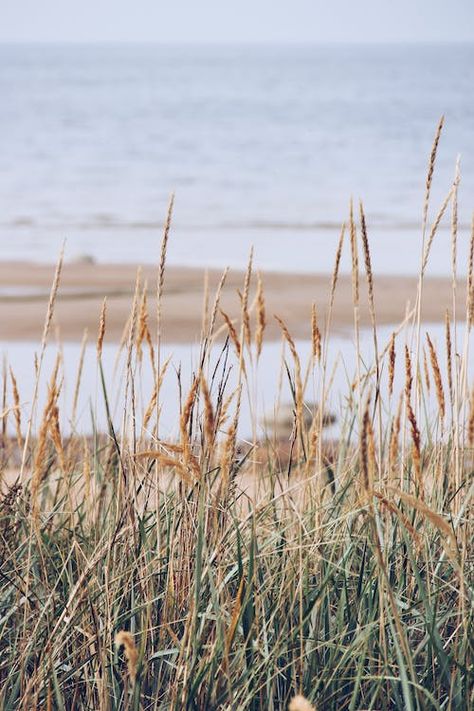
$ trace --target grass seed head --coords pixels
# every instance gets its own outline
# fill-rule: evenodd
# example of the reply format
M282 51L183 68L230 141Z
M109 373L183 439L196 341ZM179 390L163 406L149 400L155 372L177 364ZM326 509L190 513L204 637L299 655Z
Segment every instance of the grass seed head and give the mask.
M258 359L261 353L263 341L263 337L266 325L266 316L263 284L260 272L258 273L257 292L257 324L255 336L255 341L257 356Z
M392 333L390 342L389 353L388 381L389 395L391 396L393 393L393 389L395 370L396 359L395 338L395 333Z
M124 654L127 661L127 668L131 683L134 685L136 680L138 660L138 651L132 635L128 631L120 630L115 637L115 645L118 650L122 646L124 649Z
M99 324L98 336L97 341L97 351L98 359L100 359L102 354L103 344L105 334L106 326L106 317L107 303L107 299L108 298L104 297L100 315Z
M312 343L312 354L314 359L321 361L321 332L318 325L316 305L313 302L312 307L311 321Z
M288 706L289 711L316 711L316 707L307 700L304 696L300 695L296 695L290 702L289 707Z
M442 421L445 415L445 400L441 374L438 360L435 348L427 332L426 336L430 355L430 359L432 368L435 387L439 410L439 414Z

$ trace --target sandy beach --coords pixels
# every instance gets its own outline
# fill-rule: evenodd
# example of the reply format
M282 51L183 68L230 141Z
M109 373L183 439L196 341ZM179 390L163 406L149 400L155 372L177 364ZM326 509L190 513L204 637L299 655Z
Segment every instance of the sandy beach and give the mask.
M96 333L103 297L108 297L106 339L111 342L120 340L130 311L138 266L132 265L70 263L64 265L52 326L63 341L80 341L86 327L92 339ZM3 261L0 265L0 308L1 340L40 340L55 266ZM311 303L316 303L320 319L324 319L327 309L330 275L265 272L261 275L264 283L268 327L267 338L277 338L280 331L272 315L277 314L284 319L295 338L309 338ZM169 342L184 343L199 338L204 291L205 270L197 268L173 267L166 268L163 307L163 339ZM405 317L407 305L415 303L417 281L415 277L381 276L375 278L375 290L377 321L381 324L398 323ZM438 322L444 319L446 309L452 307L451 281L447 278L429 278L424 283L423 317L426 322ZM332 318L332 328L339 332L352 327L353 319L351 276L341 275L338 282ZM239 291L243 288L244 273L230 270L222 296L221 307L232 319L239 316ZM154 325L157 268L147 265L141 269L142 284L147 283L149 296L150 326ZM360 315L361 325L366 327L370 322L364 280L362 279ZM222 273L211 269L208 273L210 304ZM459 281L457 291L457 315L464 315L465 283ZM255 292L256 281L253 277L251 301Z

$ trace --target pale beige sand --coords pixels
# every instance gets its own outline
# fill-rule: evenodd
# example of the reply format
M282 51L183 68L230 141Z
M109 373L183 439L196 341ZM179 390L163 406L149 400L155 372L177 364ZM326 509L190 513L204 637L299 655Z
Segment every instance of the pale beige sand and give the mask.
M108 303L106 340L119 341L130 310L137 269L136 265L65 264L53 324L63 341L80 340L86 326L92 340L95 336L103 297L107 295ZM49 289L54 275L54 265L44 266L26 263L2 263L0 269L0 340L40 340L47 306ZM327 309L330 276L318 274L288 274L263 272L268 325L267 338L277 338L280 332L272 314L277 314L286 321L294 338L309 338L311 305L314 301L322 320ZM163 311L163 338L170 342L188 342L199 338L203 298L204 270L197 268L167 267ZM414 306L417 286L416 277L375 276L375 290L377 321L381 324L398 323L404 318L408 303ZM434 322L444 320L445 309L452 306L451 282L449 278L429 278L424 283L423 320ZM351 328L353 321L351 277L343 274L338 282L332 322L334 330ZM222 297L221 307L233 318L238 317L240 306L238 290L242 290L244 275L236 271L230 271ZM148 281L150 324L154 329L155 300L157 269L148 265L142 269L142 279ZM457 290L457 309L461 319L465 309L465 282L459 282ZM370 325L365 287L361 291L361 326ZM209 276L211 304L221 272L211 269ZM251 299L256 291L254 278ZM223 322L219 314L218 325Z

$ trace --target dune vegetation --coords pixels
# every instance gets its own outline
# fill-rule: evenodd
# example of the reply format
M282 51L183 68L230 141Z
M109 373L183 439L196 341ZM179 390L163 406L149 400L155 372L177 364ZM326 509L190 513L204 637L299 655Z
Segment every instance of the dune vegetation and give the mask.
M404 322L394 326L392 338L383 343L377 324L377 295L364 207L352 205L341 234L325 307L307 305L312 357L304 363L285 322L277 317L282 336L282 372L293 394L291 431L285 437L262 429L255 413L252 436L244 442L238 425L242 407L254 401L268 320L263 282L250 261L240 294L241 319L232 319L220 308L220 291L204 295L200 353L190 382L180 381L180 411L173 438L164 433L159 417L167 404L159 393L164 374L171 365L162 355L161 312L166 293L166 250L172 219L172 200L165 225L153 304L138 277L122 345L125 369L113 395L121 388L121 416L114 416L101 358L107 326L107 304L98 316L97 369L100 385L86 434L76 425L75 412L61 413L62 363L60 353L53 372L45 372L44 362L61 275L61 258L54 278L36 365L36 392L24 394L12 368L4 371L2 426L0 522L0 704L3 710L227 709L345 709L468 710L474 705L473 588L474 395L469 370L469 342L474 316L474 231L471 239L464 313L447 312L444 344L426 335L423 320L423 284L431 246L442 220L450 220L453 305L457 299L458 170L439 210L431 217L430 196L441 121L430 157L422 215L419 284ZM329 450L326 433L333 369L327 351L342 249L352 255L354 361L345 393L340 393L336 441ZM359 353L361 299L368 299L372 322L373 358L369 364ZM154 371L154 391L142 393L139 374L145 360ZM106 431L96 427L98 408L105 414ZM49 382L44 403L39 399L40 383ZM309 401L319 403L308 418ZM75 390L81 389L80 365Z

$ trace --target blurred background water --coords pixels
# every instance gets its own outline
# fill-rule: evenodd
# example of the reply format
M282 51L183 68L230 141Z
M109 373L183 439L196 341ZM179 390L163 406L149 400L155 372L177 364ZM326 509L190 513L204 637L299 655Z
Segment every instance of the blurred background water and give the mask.
M216 266L244 266L250 245L255 244L258 265L271 270L330 271L341 221L347 217L349 197L363 198L368 217L375 269L380 273L409 273L418 271L421 215L427 161L439 115L446 114L446 128L441 142L433 192L433 215L452 182L457 154L461 154L463 179L460 190L460 267L463 271L474 195L474 45L168 47L148 45L0 45L0 258L54 261L65 236L69 258L87 254L105 262L157 261L161 226L169 193L176 190L176 210L168 260L176 264ZM430 271L440 274L449 271L449 215L433 249Z
M264 346L257 371L249 368L249 387L244 387L240 417L240 436L251 437L253 418L258 419L260 435L265 415L271 424L278 406L293 402L290 386L282 358L282 354L291 372L293 365L291 354L278 342L266 342ZM199 365L199 348L190 344L165 344L162 351L162 363L170 357L170 363L163 381L160 397L164 405L160 417L163 436L171 438L179 437L179 410L180 396L186 395ZM356 376L356 346L351 335L341 336L335 334L328 341L328 368L325 379L325 400L327 408L336 415L338 422L325 433L329 436L336 436L340 430L340 416L347 406L347 398ZM62 355L61 372L61 427L64 433L71 433L70 415L72 408L81 348L79 343L52 344L46 349L40 386L38 414L40 418L46 401L48 384L59 351ZM76 427L83 432L91 432L94 423L100 431L106 431L107 423L103 392L97 364L95 343L86 347L78 402ZM39 351L36 342L12 342L0 341L0 351L12 366L19 386L23 420L30 409L35 380L34 353ZM104 375L114 424L120 431L124 402L126 353L119 354L116 344L104 344L102 359ZM155 382L146 356L137 374L135 397L145 411ZM410 343L410 329L399 333L396 342L397 353L393 402L397 402L405 384L404 357L404 343ZM360 371L363 378L374 362L372 331L363 329L360 340ZM323 401L321 369L317 366L311 368L306 395L306 403ZM441 368L445 366L444 325L428 323L424 325L438 351ZM222 370L217 367L223 344L218 344L212 349L209 372L209 383L216 367L216 381L221 377ZM311 358L311 344L307 341L297 341L296 345L304 370ZM464 326L460 325L456 331L457 351L461 353L467 341L472 348L472 333L469 339ZM378 329L379 345L381 352L388 346L392 333L392 327L385 326ZM436 413L437 403L433 387L430 393L425 392L425 415ZM237 386L238 368L231 367L227 383L227 395ZM382 390L386 394L388 373L386 366L382 370ZM470 362L469 375L470 381L474 364ZM14 421L11 417L9 425L13 434ZM444 392L448 400L447 382Z

